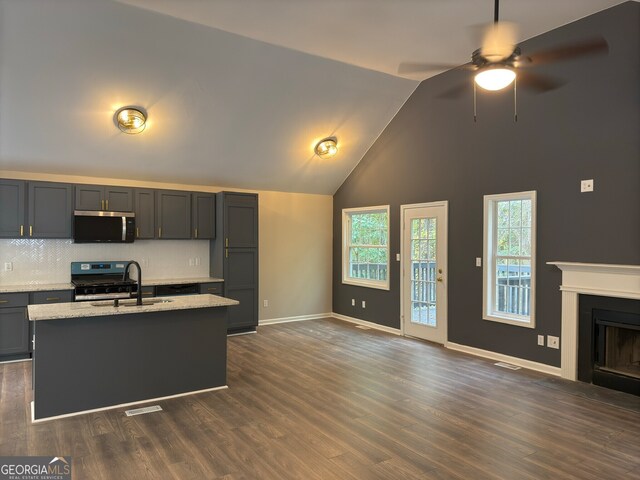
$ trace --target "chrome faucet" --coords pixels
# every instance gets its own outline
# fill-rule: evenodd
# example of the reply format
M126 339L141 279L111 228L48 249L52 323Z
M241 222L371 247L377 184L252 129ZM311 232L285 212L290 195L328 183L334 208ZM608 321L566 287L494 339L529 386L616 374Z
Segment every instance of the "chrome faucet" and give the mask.
M136 266L137 272L137 296L136 305L142 305L142 287L141 280L142 276L141 272L141 268L138 262L131 260L126 265L124 269L123 276L123 281L126 281L130 266L133 264Z

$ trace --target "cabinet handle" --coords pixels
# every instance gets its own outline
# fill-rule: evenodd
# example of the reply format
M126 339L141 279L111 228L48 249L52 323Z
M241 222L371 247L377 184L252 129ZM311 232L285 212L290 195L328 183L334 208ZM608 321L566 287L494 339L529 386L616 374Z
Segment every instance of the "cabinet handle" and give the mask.
M145 296L149 296L153 295L153 292L142 292L142 295Z
M226 239L225 237L225 247L228 247L228 242L229 244L228 240L228 236Z
M104 200L101 200L101 210L104 210Z
M105 210L109 210L108 202L108 198L105 202L106 207Z
M195 232L195 238L198 238L198 230L196 227Z
M30 224L29 229L29 236L31 237L33 234L33 228Z
M61 299L58 297L48 297L47 296L46 301L57 301Z
M21 237L24 236L24 225L20 225L20 235Z
M162 229L160 226L158 230L159 234L158 232L158 237L161 238L162 233Z
M10 303L9 302L8 300L0 300L0 304Z
M218 290L218 289L214 287L215 288L209 288L206 290L210 291L214 291Z
M229 249L225 248L225 258L228 258L228 250Z
M139 235L139 227L136 227L136 236L138 239Z

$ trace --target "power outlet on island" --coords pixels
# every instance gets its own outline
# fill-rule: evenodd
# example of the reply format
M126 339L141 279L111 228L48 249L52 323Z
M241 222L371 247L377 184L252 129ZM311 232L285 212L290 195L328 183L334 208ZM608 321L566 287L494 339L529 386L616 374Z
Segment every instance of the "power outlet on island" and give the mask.
M593 178L588 180L582 180L581 183L581 193L588 192L592 192L594 189L594 182Z
M13 270L13 266L12 262L5 262L4 265L4 271L11 271Z
M352 298L351 302L351 306L355 306L356 303L354 298L353 300Z
M559 349L559 338L560 337L547 335L547 347L557 349Z
M366 308L366 303L363 299L362 303L362 307L363 309Z

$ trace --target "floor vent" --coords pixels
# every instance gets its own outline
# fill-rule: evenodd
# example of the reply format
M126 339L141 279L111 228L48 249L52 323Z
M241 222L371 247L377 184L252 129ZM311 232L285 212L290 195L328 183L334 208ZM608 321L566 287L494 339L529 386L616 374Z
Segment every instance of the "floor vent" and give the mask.
M498 363L494 363L494 365L504 368L512 370L518 370L522 367L511 364L503 362L496 362Z
M162 411L162 409L159 405L155 405L153 406L139 408L125 411L127 417L128 416L132 416L150 413L158 411Z
M370 328L370 327L362 325L356 325L355 328L357 328L365 330L369 330Z

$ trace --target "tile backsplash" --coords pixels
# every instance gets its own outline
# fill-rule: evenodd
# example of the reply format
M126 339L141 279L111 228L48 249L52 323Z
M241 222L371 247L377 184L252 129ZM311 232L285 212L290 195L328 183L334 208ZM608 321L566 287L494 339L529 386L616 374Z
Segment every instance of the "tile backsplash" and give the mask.
M128 244L75 244L72 240L20 239L4 240L0 238L0 285L55 283L65 283L70 281L70 262L75 261L113 261L136 260L141 264L144 279L209 277L209 240L141 240ZM12 263L12 271L5 270L5 263Z

